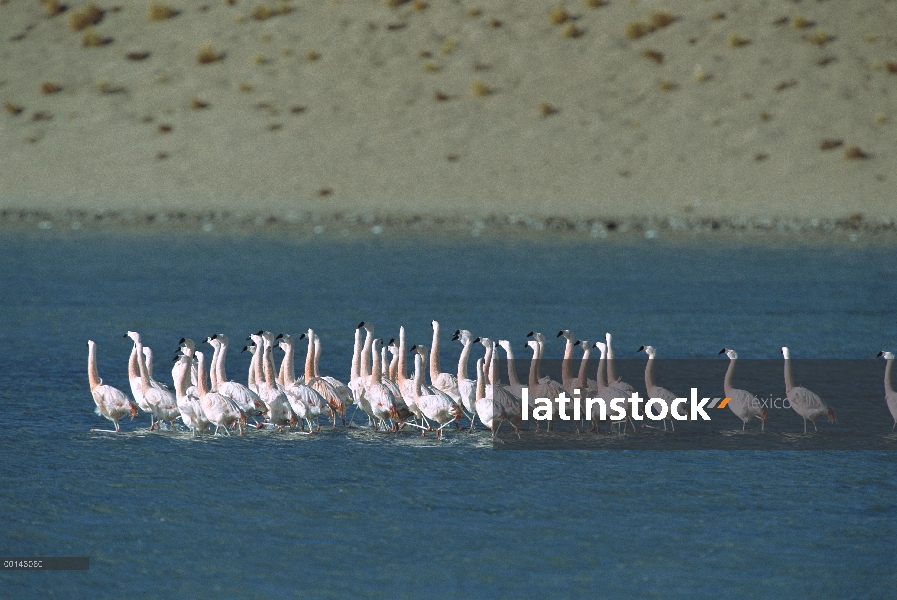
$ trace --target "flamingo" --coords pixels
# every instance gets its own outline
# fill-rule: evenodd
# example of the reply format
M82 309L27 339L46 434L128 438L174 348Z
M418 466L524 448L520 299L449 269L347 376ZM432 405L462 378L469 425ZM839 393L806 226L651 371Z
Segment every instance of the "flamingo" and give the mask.
M498 356L496 351L491 354L490 379L492 383L487 386L486 396L489 397L501 407L501 412L504 420L510 424L520 440L519 426L522 422L522 399L514 394L501 384L498 369ZM487 388L492 387L491 391Z
M285 394L291 409L298 419L302 432L307 424L311 433L315 431L313 422L319 419L324 401L317 392L304 384L305 377L300 380L296 378L294 368L294 356L293 339L291 335L280 333L276 338L279 348L284 351L284 355L278 377L277 388Z
M425 395L434 395L441 396L446 401L458 404L458 402L446 392L432 385L428 385L422 380L421 387ZM421 343L411 347L411 351L415 351L421 356L423 368L426 369L430 355L428 348Z
M189 356L192 363L195 353L195 342L191 339L182 337L179 342L179 346L176 352L180 351L185 355ZM197 393L196 387L197 375L197 368L195 362L191 365L191 381L186 391L189 394L195 396ZM152 368L151 364L152 360L151 355L147 357L149 374L152 378ZM214 366L212 366L213 372L211 377L213 390L216 386L214 384L215 379ZM149 349L145 347L145 353Z
M735 350L724 348L717 354L726 354L731 360L724 379L724 393L730 399L728 405L732 412L743 421L743 432L747 422L755 418L761 420L761 431L765 431L765 421L768 417L768 411L761 406L756 396L742 389L732 388L732 382L735 365L738 356Z
M420 422L421 436L425 435L424 431L432 429L424 414L416 404L414 389L415 385L413 378L407 378L407 356L405 328L400 326L399 334L398 353L398 361L396 371L396 383L398 384L402 397L409 409Z
M88 339L88 378L92 396L96 405L95 412L113 422L115 428L114 433L120 433L119 421L125 416L130 414L132 420L138 413L138 406L122 391L112 386L103 384L98 372L96 353L96 345L94 341ZM91 432L102 431L111 432L111 430L104 430L92 429Z
M887 362L885 370L884 382L886 397L886 401L890 412L894 420L894 424L892 427L892 433L897 425L897 392L893 389L890 376L892 364L895 356L892 352L882 351L876 356L885 358Z
M325 390L329 395L334 393L326 382L315 376L314 369L315 354L317 337L313 330L309 329L307 334L303 334L300 338L308 337L308 345L305 364L305 371L302 384L298 379L289 390L301 398L308 407L308 414L315 422L320 432L319 420L325 409L331 409L331 423L335 426L335 414L344 415L345 409L339 411L340 405L329 404L327 397L322 394L320 390Z
M419 354L415 354L414 387L415 404L428 419L441 424L436 431L437 438L442 438L442 429L449 424L461 418L462 413L459 407L446 395L435 394L421 395L421 382L423 357Z
M539 379L539 366L541 345L537 339L528 340L524 348L528 347L532 349L533 353L531 361L528 382L528 386L530 409L530 414L533 414L536 398L545 398L549 399L551 406L551 411L546 429L550 431L550 426L551 420L555 419L559 414L559 406L554 400L558 397L559 393L554 386L550 384L550 379ZM537 420L536 432L540 431L541 421Z
M483 359L478 359L476 363L476 370L477 374L476 385L475 399L477 414L483 424L491 431L493 443L496 439L497 432L501 423L506 417L500 404L492 398L486 397L486 388L485 375L483 371Z
M184 354L176 359L172 374L175 390L176 399L181 419L186 426L191 430L194 438L197 432L207 430L211 422L206 416L199 399L196 395L189 392L190 389L199 389L190 385L194 368L194 361L191 355Z
M395 424L398 420L398 415L396 409L396 400L392 391L382 381L382 372L380 362L380 339L374 339L372 343L373 357L373 363L371 381L367 388L366 393L374 419L382 424L385 430L387 426L387 420L392 419Z
M515 359L510 341L506 340L499 340L498 345L505 350L507 361L507 368L509 379L509 385L504 387L514 395L518 397L522 397L522 390L523 386L519 380L516 368Z
M429 365L431 385L449 395L454 402L460 402L460 396L457 379L453 374L440 371L440 339L439 341L440 326L436 319L432 321L433 334L429 360Z
M457 374L457 383L459 395L459 402L466 415L470 421L470 431L475 430L475 423L476 409L475 405L476 381L468 378L467 373L467 366L473 342L471 333L467 330L457 330L452 339L460 341L463 345L461 354L459 360Z
M217 374L213 379L213 390L233 400L240 408L247 417L263 417L267 409L257 393L240 383L227 380L225 363L229 342L228 337L224 334L214 334L210 337L206 338L205 342L213 346L214 352L210 373Z
M653 368L656 355L656 351L654 347L650 346L641 346L637 352L644 352L648 355L648 359L645 370L645 383L647 395L647 401L658 399L666 405L667 411L667 416L663 419L664 431L667 431L667 420L669 420L673 432L675 432L675 427L673 413L674 409L673 402L678 398L675 394L665 388L655 385L653 377ZM647 403L645 411L647 417ZM676 411L678 417L681 414Z
M180 414L177 405L175 396L163 385L150 378L144 357L142 339L138 332L129 332L125 335L132 338L135 343L136 361L140 375L139 386L144 401L149 407L152 416L158 421L172 421ZM156 423L152 422L150 430L154 430Z
M604 342L595 342L594 347L598 348L600 352L599 362L596 377L596 382L597 392L592 392L594 398L599 398L604 401L605 407L610 407L613 400L620 398L626 399L631 395L619 388L614 384L606 384L605 373L608 362L607 357L607 344ZM591 414L586 416L591 418L593 425L590 431L600 432L600 428L598 424L600 421L600 409L598 404L593 404ZM637 434L637 430L631 420L629 402L625 403L626 411L626 418L627 422L633 425L633 429ZM616 422L612 421L609 427L610 433L614 432ZM624 424L624 434L625 432L625 422Z
M372 416L369 403L365 397L366 389L366 385L361 374L362 350L363 345L361 332L365 322L363 322L355 329L355 337L349 382L347 386L351 390L355 406L355 412L360 406L369 418L369 424L372 424ZM354 416L354 410L351 418L350 416L350 424Z
M573 332L569 330L563 330L558 332L557 337L565 337L565 345L564 356L562 362L562 378L561 382L564 389L571 397L574 395L574 378L572 374L572 363L575 345Z
M256 369L255 376L258 388L258 394L267 407L268 411L268 421L276 428L278 432L282 432L285 426L293 426L298 423L290 407L288 399L282 390L277 387L272 347L273 333L261 331L256 334L252 334L249 338L254 342L257 348L256 353L261 353L261 358L254 361Z
M224 427L225 434L229 436L228 427L235 423L239 426L240 435L243 436L243 427L246 422L245 416L233 401L220 393L209 390L206 383L205 358L202 352L196 350L195 355L198 361L197 378L197 390L202 411L209 423L215 425L214 435L218 435L219 428Z
M836 418L833 410L817 395L806 388L793 385L790 363L790 354L787 347L782 347L782 352L784 359L784 374L786 393L792 407L804 420L804 433L806 433L806 423L808 419L814 423L814 429L818 432L815 420L826 414L831 422L835 422Z
M155 426L155 419L151 405L146 400L143 393L142 382L137 354L137 347L135 343L130 354L128 366L128 377L133 397L136 403L142 411L150 414L151 418L151 425L150 430L153 430ZM128 332L122 337L130 337L131 333L137 334L134 332Z

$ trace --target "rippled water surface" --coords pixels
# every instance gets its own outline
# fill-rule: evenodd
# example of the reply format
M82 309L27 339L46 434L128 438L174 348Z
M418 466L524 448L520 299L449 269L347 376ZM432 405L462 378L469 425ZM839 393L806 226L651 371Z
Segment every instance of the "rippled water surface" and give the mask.
M720 347L736 348L743 357L776 359L783 344L798 358L870 358L883 349L897 350L897 253L894 249L707 244L456 241L329 241L283 238L26 234L5 232L0 240L0 341L5 349L0 379L3 421L0 433L0 555L90 556L89 572L0 572L2 598L163 597L423 596L448 597L891 597L897 581L894 558L897 511L897 467L891 451L493 451L488 434L449 431L443 443L405 431L395 435L326 426L319 436L252 431L245 437L191 439L187 432L147 432L148 415L124 423L122 436L89 432L110 424L94 414L86 376L86 340L96 340L103 381L127 391L128 330L138 330L156 353L155 377L170 383L170 361L182 335L199 340L222 331L232 339L227 374L244 383L250 359L238 352L247 333L261 329L297 334L312 326L323 340L322 372L348 378L354 327L365 319L387 340L404 324L410 342L430 343L432 318L443 323L443 370L453 371L461 348L448 340L458 327L520 345L531 329L552 334L565 327L590 340L611 330L621 358L632 358L641 344L652 344L668 358L715 358ZM883 400L870 399L865 424L884 436L893 422ZM884 361L870 367L880 399ZM547 353L560 358L563 345L552 338ZM742 424L727 412L733 432Z

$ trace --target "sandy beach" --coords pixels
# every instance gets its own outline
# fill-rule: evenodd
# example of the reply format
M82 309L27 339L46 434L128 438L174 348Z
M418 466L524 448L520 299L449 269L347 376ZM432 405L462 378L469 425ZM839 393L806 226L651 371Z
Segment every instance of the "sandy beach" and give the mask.
M770 1L463 2L444 0L398 2L333 0L271 3L242 0L160 4L128 0L93 4L0 0L0 205L1 221L97 215L183 215L190 219L278 219L286 223L333 217L363 224L438 219L519 224L560 222L587 229L622 221L672 228L702 224L815 227L863 226L894 232L897 210L897 3L880 0L861 3Z

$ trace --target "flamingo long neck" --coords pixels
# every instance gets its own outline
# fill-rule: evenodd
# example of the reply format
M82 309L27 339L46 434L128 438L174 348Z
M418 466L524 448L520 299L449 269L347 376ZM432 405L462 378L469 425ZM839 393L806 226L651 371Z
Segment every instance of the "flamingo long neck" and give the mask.
M213 344L213 356L209 370L211 383L211 390L216 391L220 384L216 367L220 356L220 343L218 344ZM195 354L195 350L188 350L189 354L186 355L192 359Z
M137 360L141 381L141 388L145 394L149 389L151 384L146 365L144 361L143 349L142 342L136 342Z
M508 345L503 348L506 350L508 366L507 367L510 385L516 387L521 385L519 379L516 368L516 364L513 352L509 343Z
M790 357L784 359L784 376L785 382L786 394L792 390L794 386L791 371L790 361Z
M147 347L144 347L143 353L148 375L151 379L153 376L153 354L151 349Z
M607 384L605 377L606 357L606 349L599 347L600 354L598 368L596 376L596 380L598 388L601 389L605 388Z
M460 381L464 379L468 379L467 374L467 367L472 344L472 340L466 339L464 342L458 365L457 379Z
M535 390L538 384L538 344L537 342L531 346L533 353L531 360L528 382L531 393Z
M493 352L490 362L490 381L491 385L495 386L500 384L500 377L498 371L498 354L495 352Z
M209 393L206 382L206 375L204 354L201 352L196 354L196 357L198 361L197 384L197 391L200 397L203 397Z
M260 353L257 346L256 349L252 354L250 365L248 373L248 378L247 382L249 386L254 386L258 387L258 385L261 380L259 367Z
M889 395L895 393L891 383L891 370L892 364L894 359L888 359L886 365L885 373L884 378L884 383L886 394Z
M542 379L541 370L541 365L544 349L544 345L542 342L538 342L538 348L536 366L536 375L537 379Z
M734 372L735 364L737 359L732 358L727 369L724 379L724 390L728 396L733 387L732 383Z
M655 357L656 356L652 353L648 355L648 359L645 370L645 381L646 389L650 391L655 385L653 377L653 370Z
M397 349L390 360L389 369L389 378L396 382L398 375L398 363L399 357Z
M418 354L415 358L415 366L413 376L413 382L414 396L415 400L419 399L421 395L422 389L421 377L422 363L422 357Z
M271 389L275 389L276 383L276 376L274 368L273 349L269 341L265 338L264 345L264 353L263 360L265 376L265 380L270 390Z
M492 383L488 372L494 350L495 344L494 342L490 340L486 347L486 350L484 358L484 378L486 381L486 385L490 385Z
M586 390L587 382L587 372L590 355L590 349L587 345L583 347L584 352L582 358L581 363L576 382L576 386L582 391Z
M173 370L173 377L177 399L186 397L186 391L189 386L191 365L192 365L192 360L186 360L181 357Z
M399 333L399 354L397 376L397 382L401 385L407 378L407 353L404 327L402 326Z
M129 358L128 371L128 376L130 381L141 376L140 374L137 357L137 348L136 344L133 346L131 354Z
M566 341L564 355L562 363L562 383L569 388L569 384L573 381L572 368L572 362L574 351L574 344L571 338L566 338Z
M385 346L381 348L380 354L381 356L381 374L383 379L389 379L389 370L390 364L387 355L387 350Z
M277 378L277 383L280 385L285 385L286 373L288 366L288 356L291 350L289 342L287 342L284 340L282 348L284 352L284 356L281 362L280 367L278 371ZM281 344L278 344L279 347Z
M308 339L308 345L304 373L306 385L310 385L311 380L314 378L314 359L315 361L314 352L315 348L313 339L314 333L309 330Z
M220 385L227 382L225 364L228 347L228 343L221 341L220 344L220 349L218 355L218 360L213 364L217 374L218 384Z
M371 384L382 383L381 359L379 349L379 348L374 347L372 353L372 363Z
M315 334L314 347L314 351L313 372L315 377L320 377L319 365L321 354L321 342L319 337Z
M615 361L611 343L611 339L609 335L606 340L607 348L606 365L607 363L607 379L608 385L617 381L617 376L615 368Z
M431 383L434 383L440 374L439 355L439 323L434 321L433 324L433 337L430 351L429 364Z
M96 347L94 343L89 343L88 364L88 375L90 388L92 392L97 386L101 385L101 381L98 372L96 353ZM888 364L888 370L890 367L890 360ZM887 375L886 377L886 383L887 381Z
M483 372L483 359L478 359L476 366L477 375L476 376L476 389L475 400L477 401L482 400L485 396L485 378Z
M281 362L281 367L278 376L278 383L286 387L291 386L295 381L294 356L295 353L293 341L290 340L283 344L284 356Z
M370 365L373 340L373 332L366 329L366 336L363 349L362 350L360 365L360 377L366 377L372 375L369 365Z
M360 375L359 365L361 357L361 348L362 344L361 337L361 331L357 328L355 332L355 339L353 349L353 356L351 366L350 380L356 380Z

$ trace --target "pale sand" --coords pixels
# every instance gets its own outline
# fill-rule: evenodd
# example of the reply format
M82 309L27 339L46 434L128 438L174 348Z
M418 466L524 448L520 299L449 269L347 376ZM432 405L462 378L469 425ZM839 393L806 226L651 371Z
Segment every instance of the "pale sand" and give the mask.
M633 218L637 222L696 223L706 216L737 223L803 222L831 224L865 222L892 229L897 218L897 72L897 2L692 1L611 1L592 9L581 1L563 3L581 35L569 39L548 17L556 2L430 0L422 11L409 2L393 8L372 0L288 2L289 12L261 21L251 15L262 2L170 2L181 14L159 23L147 20L148 1L97 1L106 12L95 31L112 41L100 47L81 47L83 33L68 28L68 16L84 2L73 0L68 11L50 18L37 0L0 0L0 102L22 111L0 113L0 209L39 210L43 213L121 211L129 214L227 212L236 220L269 214L292 223L312 215L352 214L366 224L374 217L425 215L462 219L559 216L579 224L603 218ZM626 24L668 8L677 20L634 41L623 34ZM197 52L206 41L225 56L216 63L198 65ZM470 93L475 78L492 89L484 98ZM855 144L869 158L848 160L845 151ZM804 30L791 26L797 14L811 22ZM737 47L728 43L732 33L751 42ZM59 84L59 93L43 94L44 82ZM646 49L662 53L662 64L643 55ZM827 151L820 148L827 138L844 144ZM125 58L131 52L150 52L144 61ZM549 103L557 113L541 115L541 102ZM191 109L193 98L209 105Z

